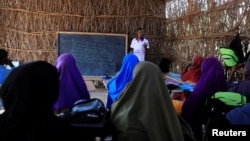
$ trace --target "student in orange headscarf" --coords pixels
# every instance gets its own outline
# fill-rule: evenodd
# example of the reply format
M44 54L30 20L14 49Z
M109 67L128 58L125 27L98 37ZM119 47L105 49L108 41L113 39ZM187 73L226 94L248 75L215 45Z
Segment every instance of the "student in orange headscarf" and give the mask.
M193 83L197 83L197 81L198 81L201 74L201 65L204 59L202 56L198 55L194 57L192 63L191 63L185 68L181 74L181 77L182 81L186 82L187 81Z

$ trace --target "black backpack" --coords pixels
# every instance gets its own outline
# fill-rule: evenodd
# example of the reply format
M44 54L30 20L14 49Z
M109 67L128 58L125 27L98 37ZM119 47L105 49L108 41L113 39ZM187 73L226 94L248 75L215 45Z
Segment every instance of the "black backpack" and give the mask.
M70 124L77 132L81 132L84 133L89 136L96 137L100 137L103 141L107 136L111 134L111 127L109 119L108 111L107 111L103 101L97 98L92 98L90 99L84 100L80 100L76 101L69 111L65 112L60 115L60 117Z
M104 104L100 99L96 98L93 98L84 100L86 99L76 101L72 107L71 106L70 110L62 114L61 117L68 122L73 125L79 125L88 127L89 126L93 126L100 127L104 126L105 123L107 119L107 111Z
M229 48L233 50L236 56L238 57L239 63L244 63L245 59L243 51L243 47L241 43L241 39L239 35L239 33L237 33L237 34L234 39L233 39L229 45Z

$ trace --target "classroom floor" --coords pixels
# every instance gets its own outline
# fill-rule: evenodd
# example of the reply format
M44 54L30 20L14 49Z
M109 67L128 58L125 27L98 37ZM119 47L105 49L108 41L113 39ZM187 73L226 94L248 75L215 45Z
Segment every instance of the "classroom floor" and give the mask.
M106 104L107 90L103 87L99 87L101 88L97 88L94 90L90 91L91 98L98 98L102 100L104 104Z

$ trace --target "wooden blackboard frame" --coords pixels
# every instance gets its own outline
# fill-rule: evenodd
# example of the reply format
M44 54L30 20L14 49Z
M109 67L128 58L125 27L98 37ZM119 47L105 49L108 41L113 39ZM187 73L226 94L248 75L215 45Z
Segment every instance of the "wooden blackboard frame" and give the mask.
M83 32L58 32L57 41L57 58L61 54L66 52L70 53L75 57L77 65L84 78L90 78L97 79L102 78L106 75L111 76L115 75L116 72L118 72L121 66L123 57L127 52L128 37L127 34L117 34L105 33ZM92 62L91 61L85 62L83 60L97 60ZM98 74L92 73L96 71L93 67L98 70ZM98 55L101 56L98 60ZM86 73L83 72L86 71Z

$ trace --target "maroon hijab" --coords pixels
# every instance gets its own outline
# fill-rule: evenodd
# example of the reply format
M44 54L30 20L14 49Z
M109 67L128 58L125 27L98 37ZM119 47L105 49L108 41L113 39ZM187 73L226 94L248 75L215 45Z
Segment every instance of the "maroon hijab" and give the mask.
M182 73L181 76L182 81L191 81L195 83L197 83L200 77L201 73L201 65L203 61L203 57L199 55L195 56L195 57L192 64L191 68L187 70L186 68Z

